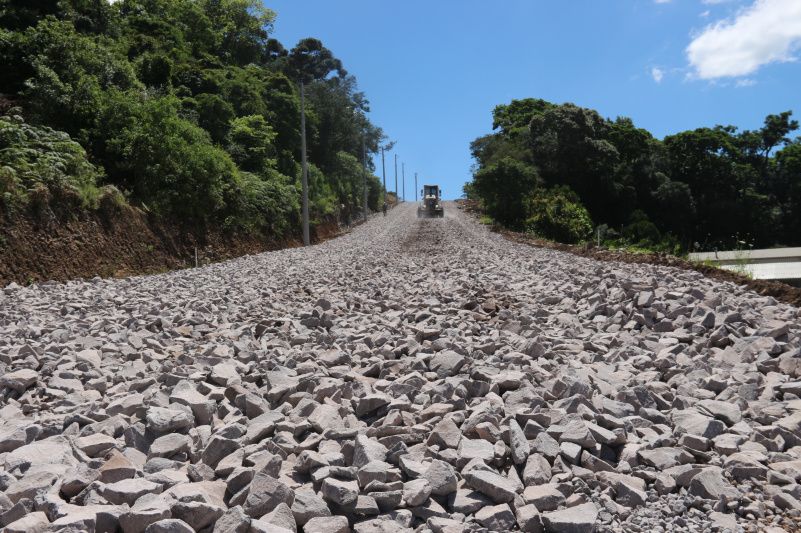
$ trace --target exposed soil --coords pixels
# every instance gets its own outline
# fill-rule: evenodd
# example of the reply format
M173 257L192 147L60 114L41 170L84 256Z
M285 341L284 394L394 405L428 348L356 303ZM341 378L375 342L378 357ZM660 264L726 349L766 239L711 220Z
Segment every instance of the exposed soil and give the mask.
M512 241L538 247L557 250L602 261L613 261L632 264L650 264L674 267L698 272L709 278L722 281L727 281L743 286L761 295L774 297L778 301L801 307L801 289L778 281L754 280L741 274L712 266L694 262L667 254L659 253L637 253L599 248L592 245L569 245L538 238L524 233L515 232L499 227L493 227L492 229ZM475 202L462 200L458 202L464 211L478 216L481 212Z
M212 229L204 232L183 230L172 224L154 219L138 209L127 207L116 207L112 212L104 211L73 213L68 214L51 212L44 216L29 212L11 215L0 212L0 287L14 281L20 284L49 280L62 281L78 278L117 277L155 273L195 266L195 250L200 265L281 248L299 246L301 241L297 237L269 238L256 235L234 234ZM312 229L312 241L318 242L335 237L340 234L337 222L331 218Z

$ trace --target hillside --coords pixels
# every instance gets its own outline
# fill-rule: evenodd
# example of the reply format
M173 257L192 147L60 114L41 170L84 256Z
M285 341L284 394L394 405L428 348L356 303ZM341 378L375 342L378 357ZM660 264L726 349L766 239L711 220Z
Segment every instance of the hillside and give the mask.
M7 246L17 243L17 236L49 227L36 221L78 224L83 220L99 221L108 205L129 206L146 215L152 233L165 226L170 239L207 245L210 240L234 241L228 251L238 250L242 241L262 242L261 248L299 238L301 210L301 85L303 81L308 145L310 214L312 227L362 209L364 164L368 165L368 204L377 211L382 190L367 154L376 152L384 132L368 120L369 102L335 55L315 38L304 39L290 50L271 37L276 14L255 0L126 0L120 1L8 2L0 12L0 55L5 71L0 80L0 216ZM143 240L133 233L129 245L170 248L170 242ZM99 234L90 237L98 242L115 237ZM141 223L136 217L123 223L133 228ZM51 238L46 234L38 234L36 243Z

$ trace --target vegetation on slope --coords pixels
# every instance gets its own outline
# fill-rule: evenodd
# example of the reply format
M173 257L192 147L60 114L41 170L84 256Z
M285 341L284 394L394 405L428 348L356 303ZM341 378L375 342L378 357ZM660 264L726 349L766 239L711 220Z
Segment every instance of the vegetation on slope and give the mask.
M51 0L42 1L10 0L0 5L0 61L5 66L0 81L0 191L3 195L0 210L8 212L29 205L32 197L60 198L71 190L85 209L96 206L102 189L154 214L191 229L218 228L280 236L299 228L300 166L300 81L305 82L311 212L317 220L340 209L355 210L363 201L363 139L368 153L375 152L384 134L365 117L370 105L340 61L316 39L304 39L290 51L270 36L276 14L256 0ZM370 173L369 182L370 208L378 209L380 182Z
M755 131L739 131L733 126L717 126L678 133L659 140L627 118L606 119L595 111L570 104L558 105L538 99L523 99L495 107L493 114L495 133L478 138L470 146L476 162L473 181L465 187L466 196L481 200L490 217L509 228L528 231L562 242L574 243L601 235L604 240L672 252L695 249L758 247L801 244L801 139L790 140L789 135L799 127L789 111L766 117L763 127Z

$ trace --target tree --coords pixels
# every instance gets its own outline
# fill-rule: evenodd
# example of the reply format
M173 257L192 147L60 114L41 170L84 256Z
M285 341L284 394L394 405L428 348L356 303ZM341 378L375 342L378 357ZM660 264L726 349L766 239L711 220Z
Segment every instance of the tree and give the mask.
M238 178L238 169L223 150L212 145L207 132L188 121L177 116L178 102L174 97L146 100L136 111L136 120L123 127L109 143L109 156L119 160L110 177L157 213L174 216L189 223L202 225L224 210L228 193Z
M258 0L203 0L202 5L204 10L216 31L216 47L218 55L222 58L236 65L242 66L259 62L265 59L268 40L268 33L271 29L276 16L274 12L266 7Z
M299 41L289 54L288 71L291 77L301 83L307 84L325 79L334 72L341 77L348 75L340 60L336 58L330 50L323 46L320 40L312 38L307 38Z
M140 86L131 64L112 48L92 37L78 34L71 23L48 18L17 36L17 43L23 58L21 75L26 77L21 95L26 100L26 106L37 122L68 132L80 142L86 142L90 130L96 126L97 114L102 105L103 93L111 89L124 90Z
M759 129L762 142L762 151L766 166L770 153L781 143L786 143L790 142L788 135L799 128L798 121L789 119L792 115L792 111L786 111L776 115L768 115L765 119L763 128Z
M375 150L384 133L367 119L368 101L336 57L315 38L301 40L291 53L271 35L276 14L257 0L69 0L26 1L8 0L0 4L0 60L5 68L0 82L3 104L21 105L30 127L66 136L84 150L82 157L99 171L95 179L120 186L130 201L174 222L200 227L209 223L247 231L284 232L298 222L296 203L286 199L297 192L301 165L301 94L297 83L304 82L309 95L308 110L311 156L312 215L319 218L336 210L338 195L360 205L351 188L364 192L361 167L355 174L344 174L343 165L362 156L362 138L370 152ZM31 165L16 157L13 166L0 172L0 181L13 188L20 175L28 176ZM367 181L370 206L379 192L372 178ZM73 171L70 179L80 181Z
M309 227L309 167L307 161L307 144L304 85L311 82L324 79L333 71L338 71L341 75L345 75L341 63L337 58L316 39L308 38L300 41L288 56L288 70L293 78L298 80L300 86L301 106L301 168L302 196L302 228L304 245L308 246L310 242Z
M801 237L801 139L795 139L776 154L776 168L775 179L778 202L782 206L781 213L782 222L781 227L781 240L788 245L798 244Z
M665 177L663 182L652 192L658 208L654 210L661 227L685 239L688 245L695 225L696 208L690 187L685 183L678 181L671 181Z
M499 223L514 228L521 228L528 215L527 199L540 183L539 176L535 169L511 158L505 158L477 171L474 176L473 188L482 200L488 214Z
M475 162L473 182L464 187L472 196L483 201L489 209L498 210L497 205L507 204L519 215L521 203L513 198L496 199L497 189L509 187L509 183L491 179L506 175L512 161L520 168L532 168L544 182L529 204L529 225L542 234L559 234L555 228L548 229L546 222L553 219L554 206L565 205L568 200L586 208L596 224L624 228L629 240L671 250L679 241L685 248L698 241L704 248L737 246L736 241L745 241L754 246L801 242L801 194L795 186L801 179L801 169L795 165L797 143L789 135L799 127L789 111L767 117L761 130L737 132L734 126L717 126L676 133L661 141L623 116L612 120L601 117L596 111L569 104L557 105L537 99L524 99L494 107L492 127L497 132L477 138L470 146ZM519 216L507 216L509 226L520 227ZM572 193L563 199L556 190L566 186ZM482 189L480 180L496 184ZM528 130L521 125L528 119ZM562 234L562 239L576 239Z
M509 105L497 105L493 111L493 121L492 130L500 129L502 134L510 134L518 130L524 129L528 128L534 116L539 115L548 110L557 107L553 104L541 99L526 98L521 100L513 100Z
M262 115L252 115L234 119L231 124L231 128L228 138L228 151L237 165L243 170L257 174L264 174L275 166L275 148L273 144L276 135Z
M571 104L564 104L547 110L533 117L531 123L531 147L534 161L546 183L550 185L565 185L577 193L595 219L616 221L619 210L619 192L615 185L615 170L621 156L616 148L608 139L610 127L606 120L593 110L581 108Z
M236 116L233 107L224 99L217 94L201 93L194 98L194 107L197 114L197 118L198 124L208 132L212 140L218 143L223 142L228 134L232 119Z

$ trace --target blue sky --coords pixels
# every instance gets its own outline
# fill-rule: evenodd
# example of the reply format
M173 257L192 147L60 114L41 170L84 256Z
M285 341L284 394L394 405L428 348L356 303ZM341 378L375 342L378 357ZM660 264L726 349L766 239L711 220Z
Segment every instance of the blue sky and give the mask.
M627 116L659 138L679 131L718 124L731 124L745 130L760 127L765 115L790 109L801 116L801 65L794 60L801 44L801 0L484 0L278 0L265 3L278 14L273 35L290 48L302 37L318 37L341 59L371 102L370 118L397 142L396 152L406 167L406 199L414 200L413 175L417 170L421 182L440 183L448 199L460 196L462 184L471 178L470 141L491 131L492 107L516 98L536 97L559 103L568 102L596 109L605 117ZM387 189L393 190L394 172L391 152L387 160ZM380 156L376 167L381 175Z

